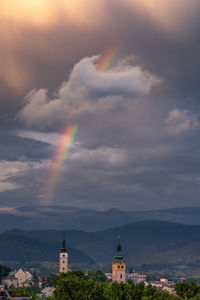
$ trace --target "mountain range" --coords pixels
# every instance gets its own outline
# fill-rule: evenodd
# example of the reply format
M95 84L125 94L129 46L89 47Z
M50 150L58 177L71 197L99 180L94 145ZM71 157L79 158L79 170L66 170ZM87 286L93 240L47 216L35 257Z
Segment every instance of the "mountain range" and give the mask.
M193 265L198 266L200 271L200 225L185 225L160 221L143 221L101 231L91 232L86 232L78 230L65 230L66 238L71 264L81 264L88 268L100 267L103 268L110 266L116 250L117 237L120 233L123 252L129 267L140 267L143 265L150 265L156 267L163 265L171 266L174 268L187 268ZM58 261L58 254L61 243L63 231L53 230L11 230L0 235L0 255L2 262L8 260L21 262L34 261L49 261L54 262Z
M21 229L55 229L59 230L64 228L76 230L82 230L92 232L125 225L140 221L151 220L157 220L189 225L200 225L200 207L175 208L158 210L144 211L126 211L113 208L106 211L97 211L89 209L80 208L68 206L25 206L13 210L3 211L0 214L0 233L14 228Z
M0 213L0 262L4 263L9 266L18 265L26 265L27 267L39 264L45 265L43 270L57 270L58 257L63 233L65 230L68 250L70 254L70 262L73 268L81 268L85 269L98 268L110 268L112 259L116 249L117 237L120 233L124 253L128 266L131 267L153 269L165 267L181 272L190 270L189 274L196 274L195 276L200 278L200 208L177 208L160 210L144 211L124 211L117 209L112 209L105 211L98 211L67 206L27 206ZM53 265L52 269L49 265Z

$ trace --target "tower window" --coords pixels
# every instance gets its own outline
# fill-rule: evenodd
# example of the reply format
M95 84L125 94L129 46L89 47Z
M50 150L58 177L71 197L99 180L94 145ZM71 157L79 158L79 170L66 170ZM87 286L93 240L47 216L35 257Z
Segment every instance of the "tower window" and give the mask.
M122 274L120 274L120 279L122 279Z
M65 270L65 268L62 269Z
M63 254L63 257L65 257L65 254Z
M120 269L120 265L118 265L118 269Z
M121 268L123 269L124 267L122 264Z

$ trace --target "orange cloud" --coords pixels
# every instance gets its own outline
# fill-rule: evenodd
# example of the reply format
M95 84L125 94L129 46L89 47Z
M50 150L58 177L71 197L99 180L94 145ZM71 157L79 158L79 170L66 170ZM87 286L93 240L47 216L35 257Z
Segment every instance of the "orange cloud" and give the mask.
M139 12L143 17L150 18L155 24L159 24L162 28L166 30L175 33L179 32L187 26L189 21L199 5L199 1L193 0L190 1L186 0L176 0L178 1L170 0L129 0L129 2L135 11Z
M104 16L103 9L104 11L104 1L80 0L61 0L57 1L53 0L1 0L1 7L0 16L9 19L16 22L20 24L28 23L41 28L51 26L60 20L59 16L63 16L67 22L74 23L81 26L86 25L93 23L96 19L94 16L96 11L98 14L98 16Z
M1 66L0 71L0 79L9 88L23 92L24 88L29 89L38 76L38 71L35 67L36 63L40 66L42 61L51 67L51 63L59 61L61 50L66 51L63 55L72 56L77 52L77 48L84 48L84 34L91 35L91 46L93 37L106 35L109 30L111 38L107 39L106 43L113 39L120 39L121 32L117 31L120 25L117 18L111 12L115 5L119 8L122 14L121 7L128 4L137 14L141 15L141 22L148 20L160 28L172 32L185 32L185 28L190 22L192 14L200 4L199 0L126 0L72 0L1 0L0 21L0 62ZM61 41L58 46L57 40ZM66 59L62 60L66 63Z
M71 35L78 29L83 29L88 30L104 23L106 17L105 0L72 0L21 0L2 0L0 14L0 41L1 45L0 54L0 62L1 66L0 73L0 79L6 86L16 91L23 92L25 88L29 89L34 76L31 70L31 62L37 56L43 57L50 60L49 56L53 54L52 47L53 47L51 38L53 33L49 34L50 30L59 26L66 28L66 32L72 32ZM95 17L98 13L98 18ZM26 56L30 57L28 60Z

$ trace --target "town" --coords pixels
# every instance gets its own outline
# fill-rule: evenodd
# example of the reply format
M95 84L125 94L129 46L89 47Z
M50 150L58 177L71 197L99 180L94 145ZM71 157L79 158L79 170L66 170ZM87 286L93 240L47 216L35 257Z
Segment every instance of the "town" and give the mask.
M13 300L44 299L60 299L60 296L56 298L56 276L60 275L53 274L48 276L39 276L39 270L30 269L29 271L19 267L19 270L12 271L6 276L2 278L0 286L0 300L13 299ZM155 294L156 289L159 292L164 293L163 295L178 297L176 286L183 284L183 285L187 282L187 278L181 278L177 281L169 280L166 278L162 278L158 281L151 281L147 282L147 275L135 272L131 272L126 269L126 262L122 252L122 248L119 235L115 254L112 263L112 272L110 273L99 271L88 271L84 276L91 278L91 274L99 278L95 281L121 284L125 284L128 282L134 284L135 287L141 285L145 289L151 286ZM72 273L74 272L70 269L69 259L69 255L66 244L65 236L64 235L59 255L59 273L61 276ZM190 285L195 283L189 283L185 286L186 292ZM158 298L161 299L172 299L170 298ZM66 280L65 285L67 286L68 282ZM30 291L32 291L33 295L30 295ZM89 298L79 298L82 299L91 299ZM119 299L127 299L125 298L116 298ZM66 299L70 299L66 295ZM136 299L135 297L130 299ZM51 280L47 279L51 278ZM197 285L195 285L196 289Z

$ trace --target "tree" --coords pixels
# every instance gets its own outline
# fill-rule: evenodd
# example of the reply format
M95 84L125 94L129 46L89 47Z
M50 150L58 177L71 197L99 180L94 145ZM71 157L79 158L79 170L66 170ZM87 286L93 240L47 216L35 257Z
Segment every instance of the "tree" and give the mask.
M56 286L56 290L55 293L56 299L63 300L89 300L89 299L93 300L92 296L91 295L95 285L93 280L92 280L81 271L71 271L73 272L63 273L59 274Z
M29 286L31 287L17 288L12 288L11 290L12 296L27 296L31 297L32 300L38 300L41 298L36 295L41 293L41 289L39 287Z
M96 271L96 273L93 269L92 271L88 271L88 277L92 279L97 282L103 282L107 281L107 278L105 274L100 270Z
M55 300L174 300L178 298L174 296L165 291L163 292L158 291L156 288L151 286L145 287L144 283L134 284L134 282L130 280L126 283L121 283L115 282L111 283L107 281L105 282L97 282L90 278L92 276L94 277L95 272L90 273L89 276L85 275L82 271L74 271L66 273L62 273L58 275L57 280L55 295Z
M200 288L196 283L192 282L188 282L184 281L176 284L175 290L180 297L183 298L187 298L189 299L197 296L198 293L200 293Z
M42 291L45 287L46 285L46 280L45 276L41 276L43 277L41 278L42 280L41 287Z
M56 284L58 276L56 274L52 274L48 276L47 277L47 286L52 287L56 287Z
M36 271L34 271L32 275L32 279L34 287L39 287L39 281L38 277L36 273Z
M2 278L8 276L9 272L10 274L11 269L8 267L4 266L0 264L0 281L1 283Z

